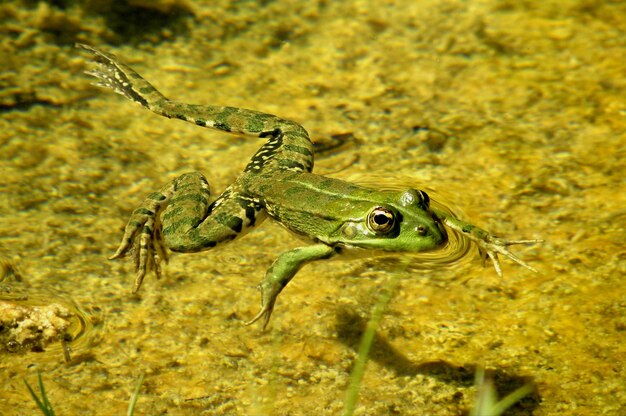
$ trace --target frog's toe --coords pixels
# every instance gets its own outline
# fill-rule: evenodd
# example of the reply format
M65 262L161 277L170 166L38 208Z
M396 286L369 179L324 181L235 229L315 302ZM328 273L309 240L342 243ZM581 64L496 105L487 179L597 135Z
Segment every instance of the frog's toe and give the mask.
M139 252L135 254L136 268L136 275L132 293L136 293L140 288L147 272L154 271L157 281L161 276L161 268L160 263L162 259L160 255L154 249L151 244L146 246L141 245Z
M498 276L501 278L503 277L503 273L501 265L496 253L492 251L487 251L486 254L486 258L487 256L491 260L494 267Z
M144 279L146 273L146 269L138 269L137 271L133 289L132 292L133 294L137 293L141 286Z
M114 254L109 257L108 256L108 260L114 260L123 257L127 252L130 248L131 246L130 242L124 241L123 241L118 248Z
M542 239L527 239L525 240L502 240L502 243L507 246L521 244L533 244L542 243L546 241Z
M533 244L542 242L545 240L507 240L496 238L483 249L485 253L492 261L498 275L502 278L503 274L498 257L498 253L506 257L525 268L534 272L539 272L535 268L531 266L516 255L507 248L508 246L520 244Z
M273 308L273 304L271 305L262 305L258 313L249 321L244 323L244 325L249 326L262 319L262 329L265 330L269 322Z
M512 253L507 251L506 256L513 261L525 268L536 273L539 272L535 268L531 266L527 263Z

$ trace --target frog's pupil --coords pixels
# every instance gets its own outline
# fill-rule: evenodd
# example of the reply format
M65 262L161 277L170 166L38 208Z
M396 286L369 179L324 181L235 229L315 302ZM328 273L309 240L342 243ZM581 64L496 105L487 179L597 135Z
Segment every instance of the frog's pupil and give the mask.
M388 223L390 219L389 219L387 215L383 213L379 213L374 216L374 222L379 225L384 225Z

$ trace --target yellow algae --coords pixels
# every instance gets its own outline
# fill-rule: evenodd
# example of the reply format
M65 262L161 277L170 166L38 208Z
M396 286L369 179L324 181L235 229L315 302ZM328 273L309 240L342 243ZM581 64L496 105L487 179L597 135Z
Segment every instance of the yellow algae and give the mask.
M317 157L316 171L390 188L408 180L431 191L461 216L502 236L546 239L544 245L520 248L520 255L540 271L537 275L504 261L504 280L474 254L445 267L407 269L383 319L364 376L356 414L456 415L468 409L474 399L473 370L481 366L494 372L500 397L530 378L538 389L509 412L522 415L620 415L626 410L625 328L626 155L625 6L619 2L565 1L300 1L248 2L198 1L128 2L130 9L111 11L106 2L2 2L0 10L0 239L10 259L17 258L22 283L8 276L1 284L35 290L50 287L102 317L99 340L74 346L69 366L57 349L0 357L0 414L14 415L37 412L22 381L30 364L38 365L56 414L123 414L139 374L146 374L136 414L340 414L362 330L397 259L360 258L306 266L283 293L267 333L242 325L258 308L256 285L277 253L302 244L278 226L269 223L219 252L172 257L161 280L148 279L139 295L131 295L132 264L108 262L127 217L148 191L187 171L203 170L216 193L230 184L260 145L155 116L116 96L90 86L84 58L71 45L76 41L107 49L123 58L168 96L186 102L253 108L298 121L317 139L349 133L351 144ZM146 8L159 24L143 25L134 18Z

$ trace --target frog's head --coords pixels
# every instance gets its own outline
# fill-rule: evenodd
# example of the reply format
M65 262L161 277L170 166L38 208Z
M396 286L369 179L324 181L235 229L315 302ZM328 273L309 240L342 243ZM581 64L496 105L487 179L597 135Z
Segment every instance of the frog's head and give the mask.
M388 251L426 251L437 248L447 241L447 236L443 225L430 208L430 199L426 192L420 190L410 189L403 192L384 192L379 204L375 203L355 218L345 221L337 231L336 241L346 246Z

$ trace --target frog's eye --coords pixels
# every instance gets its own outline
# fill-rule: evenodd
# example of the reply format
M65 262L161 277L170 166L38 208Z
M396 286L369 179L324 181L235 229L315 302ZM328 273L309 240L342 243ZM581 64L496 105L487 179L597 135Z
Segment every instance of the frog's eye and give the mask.
M430 202L430 198L426 192L419 190L417 192L422 201L423 205L427 208L429 208Z
M393 228L395 220L394 213L390 210L386 208L382 207L375 207L370 213L367 220L369 228L376 233L385 233L389 231Z
M429 195L425 192L421 190L410 189L402 194L400 201L403 206L416 206L420 208L425 210L429 210L430 200Z

